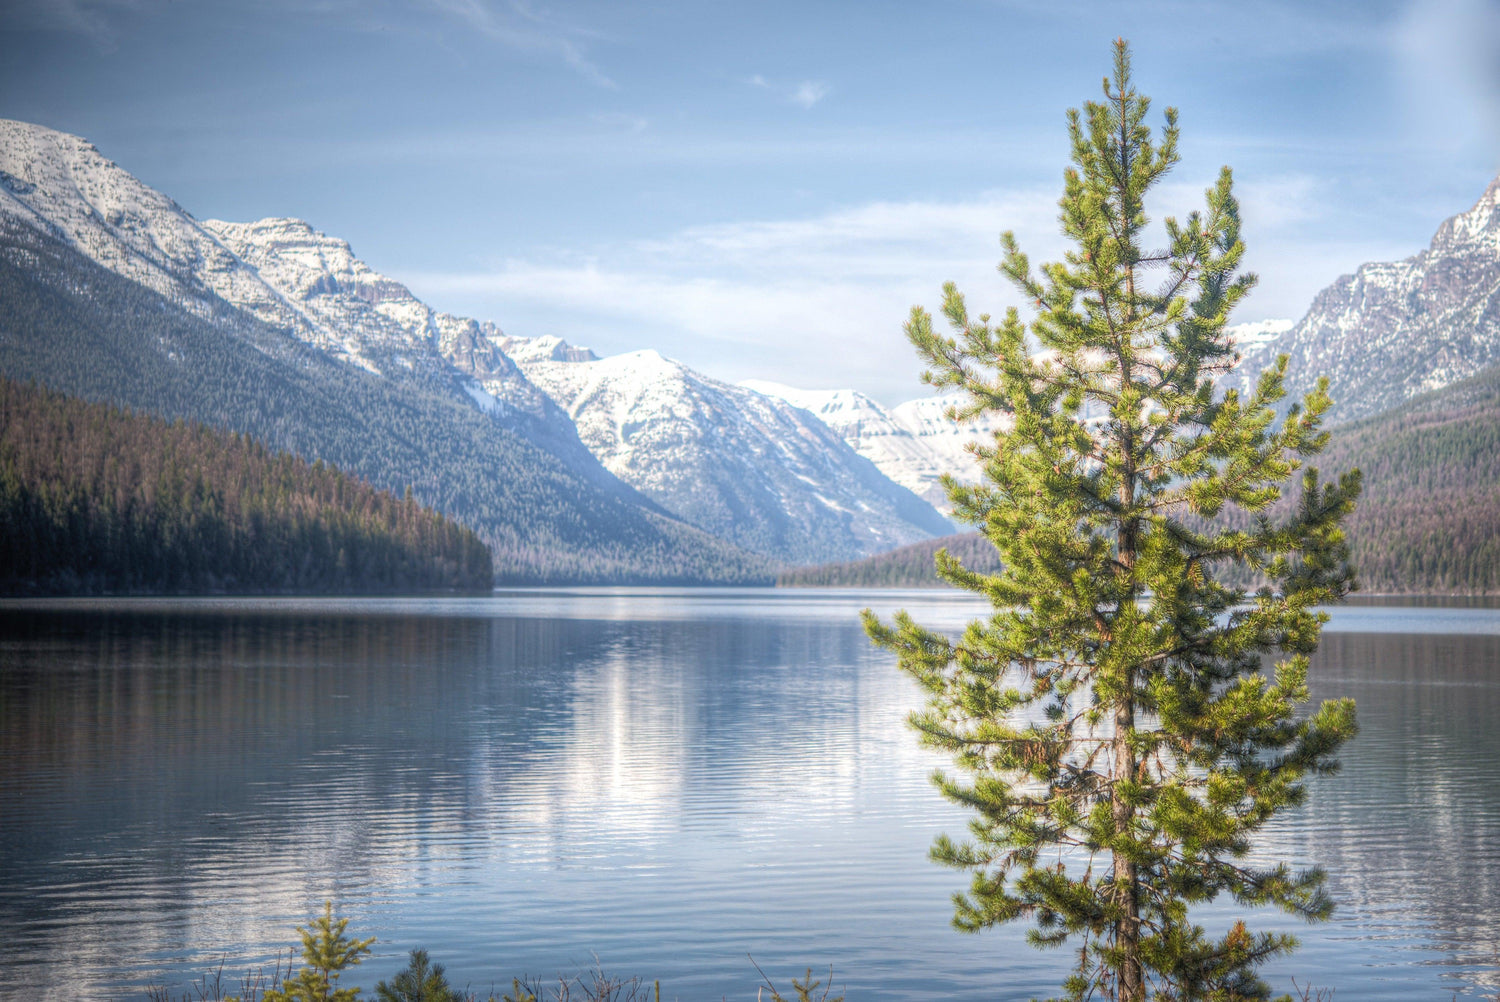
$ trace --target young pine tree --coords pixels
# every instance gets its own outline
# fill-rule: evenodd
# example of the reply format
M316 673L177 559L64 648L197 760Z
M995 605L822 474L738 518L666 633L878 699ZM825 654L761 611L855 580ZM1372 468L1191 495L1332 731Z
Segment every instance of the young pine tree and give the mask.
M1316 610L1355 587L1340 522L1352 511L1360 483L1357 470L1328 485L1304 469L1296 503L1273 519L1284 481L1325 444L1326 381L1276 423L1287 359L1278 359L1247 397L1216 391L1213 379L1238 360L1225 323L1255 279L1238 271L1244 248L1228 169L1208 192L1206 210L1165 222L1166 250L1147 251L1144 198L1178 160L1176 112L1169 108L1158 139L1146 123L1149 102L1132 87L1128 47L1120 41L1102 101L1068 114L1073 156L1060 203L1062 229L1073 245L1063 261L1035 270L1007 232L1001 269L1035 309L1034 319L972 317L954 286L945 286L943 309L955 336L936 334L929 314L916 307L905 329L929 368L925 381L963 392L956 416L999 410L1014 424L976 452L984 474L978 486L947 485L957 516L980 527L1004 562L999 574L976 574L942 551L936 562L945 581L989 597L996 611L952 641L899 613L890 625L865 612L867 632L925 686L931 702L911 719L924 742L953 754L958 772L935 777L943 794L974 812L968 841L937 840L934 859L974 873L968 893L956 895L955 925L967 931L1024 918L1038 947L1075 941L1079 959L1063 997L1169 1001L1266 999L1270 991L1254 974L1259 963L1296 945L1292 936L1250 933L1242 922L1215 938L1191 919L1189 908L1227 893L1243 905L1272 905L1311 920L1331 913L1322 872L1247 863L1252 838L1277 812L1302 802L1304 776L1337 768L1331 754L1356 731L1352 701L1330 701L1309 716L1293 715L1307 696L1307 666L1326 616ZM1254 578L1266 584L1253 592L1226 583Z
M442 964L432 964L426 950L415 949L410 952L408 966L396 974L389 983L383 980L376 985L376 1002L462 1002L462 995L448 984Z
M309 923L307 928L297 927L303 946L302 954L304 965L295 976L265 994L263 1002L356 1002L360 989L337 987L343 971L358 964L369 951L375 937L360 940L352 939L345 934L349 919L333 919L329 900L323 915Z

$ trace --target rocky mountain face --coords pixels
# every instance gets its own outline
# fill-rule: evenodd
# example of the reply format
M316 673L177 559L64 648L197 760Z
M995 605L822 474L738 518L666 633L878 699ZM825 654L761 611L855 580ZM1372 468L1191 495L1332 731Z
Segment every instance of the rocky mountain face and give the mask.
M256 276L305 321L311 343L336 357L378 375L401 379L420 369L450 370L465 399L483 412L527 434L583 473L597 475L596 463L579 440L570 421L541 389L533 385L498 345L506 337L496 325L433 310L399 282L377 272L355 256L348 242L323 234L299 219L270 218L248 224L206 220L201 226L256 271ZM278 322L278 310L263 298L247 301L243 307L271 325Z
M748 549L794 563L850 559L951 531L951 526L934 508L886 477L821 420L775 396L713 380L649 349L600 359L556 339L502 341L529 378L544 389L572 418L583 441L610 471L690 522Z
M1331 420L1345 422L1380 413L1424 392L1441 388L1474 374L1500 358L1500 178L1495 179L1471 209L1442 222L1428 248L1400 262L1363 264L1354 274L1341 277L1317 296L1307 314L1291 329L1247 355L1238 372L1237 385L1249 387L1258 373L1281 353L1290 355L1288 388L1293 399L1309 391L1318 376L1328 375L1335 404Z

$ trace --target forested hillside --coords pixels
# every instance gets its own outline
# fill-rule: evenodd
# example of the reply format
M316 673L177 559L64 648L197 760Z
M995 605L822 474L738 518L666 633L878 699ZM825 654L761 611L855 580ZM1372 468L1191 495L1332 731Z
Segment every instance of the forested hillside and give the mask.
M332 463L385 489L411 489L418 500L472 527L494 554L496 577L501 582L742 583L771 581L769 564L668 515L593 463L593 472L571 470L562 460L454 396L442 371L411 370L397 382L340 362L220 301L206 317L99 266L62 242L33 228L0 223L0 374L44 384L71 395L247 434L277 449Z
M1492 366L1467 380L1416 398L1399 408L1335 429L1328 449L1316 462L1328 474L1357 466L1365 473L1365 492L1348 526L1362 589L1374 593L1500 593L1500 366Z
M491 555L473 532L407 498L399 499L328 466L270 450L249 438L179 421L172 424L0 378L0 593L125 593L410 592L442 589L489 590L492 578Z
M935 573L934 556L939 549L945 548L967 568L992 574L999 566L994 547L976 532L923 541L858 561L792 569L783 572L778 578L778 586L829 587L945 587Z
M1364 473L1364 493L1347 527L1362 590L1377 594L1427 593L1500 594L1500 366L1492 366L1469 379L1419 397L1391 411L1333 429L1327 450L1312 460L1326 478L1356 466ZM943 545L977 571L994 567L994 549L976 533L920 543L861 561L790 570L780 575L779 584L861 587L938 587L931 555Z

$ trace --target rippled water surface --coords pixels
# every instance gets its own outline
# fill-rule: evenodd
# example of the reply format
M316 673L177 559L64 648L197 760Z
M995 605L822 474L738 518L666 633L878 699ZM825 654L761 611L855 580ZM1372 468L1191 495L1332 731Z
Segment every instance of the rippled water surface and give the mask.
M949 930L949 895L964 879L925 860L935 834L961 831L964 815L939 800L925 779L941 760L919 749L902 721L920 696L858 629L857 609L908 607L922 623L954 629L982 608L966 597L931 592L685 591L519 591L476 600L226 600L77 603L0 607L0 998L140 998L153 981L179 990L223 956L230 971L265 961L328 896L378 945L355 981L368 990L418 944L474 989L590 966L661 979L668 999L753 999L757 963L775 979L830 965L853 1002L864 999L1025 999L1055 987L1069 956L1028 949L1018 928L967 936ZM1340 912L1333 922L1309 927L1269 912L1255 921L1299 933L1304 949L1267 971L1280 990L1297 980L1338 987L1338 1000L1493 998L1500 992L1500 611L1483 608L1362 608L1336 610L1313 670L1314 697L1354 696L1363 726L1339 776L1314 781L1309 805L1277 825L1267 852L1327 867ZM1234 908L1217 905L1207 921L1227 922Z

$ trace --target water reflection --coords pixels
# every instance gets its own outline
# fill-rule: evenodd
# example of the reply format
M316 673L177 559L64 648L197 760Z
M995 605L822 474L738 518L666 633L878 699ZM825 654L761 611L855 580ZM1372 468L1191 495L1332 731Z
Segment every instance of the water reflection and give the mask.
M948 931L948 895L963 879L924 860L933 834L961 831L963 816L938 801L925 779L938 760L918 750L901 722L919 696L864 639L852 615L871 595L751 592L529 592L490 600L138 602L0 611L0 995L9 998L140 997L139 986L159 976L182 985L217 956L263 960L329 895L381 942L367 987L420 944L478 988L522 970L545 973L603 960L617 970L661 976L681 998L750 997L756 977L743 954L782 972L832 961L855 998L1027 998L1054 986L1067 956L1032 952L1012 929L967 938ZM1275 975L1339 985L1340 998L1405 999L1494 986L1500 875L1500 737L1500 614L1485 610L1360 610L1336 619L1314 671L1316 696L1354 695L1364 728L1341 776L1315 785L1312 808L1277 829L1274 851L1328 866L1342 908L1338 922L1299 931L1307 948ZM954 628L981 607L932 594L873 596L887 608L906 604L923 621Z
M1457 966L1449 973L1493 993L1500 985L1500 727L1500 637L1492 635L1387 635L1332 632L1325 637L1313 686L1315 699L1346 695L1357 699L1362 731L1354 750L1344 756L1343 774L1315 786L1316 808L1297 828L1309 856L1328 868L1347 919L1359 918L1358 936L1381 938L1404 953L1414 928L1445 957L1401 958Z

